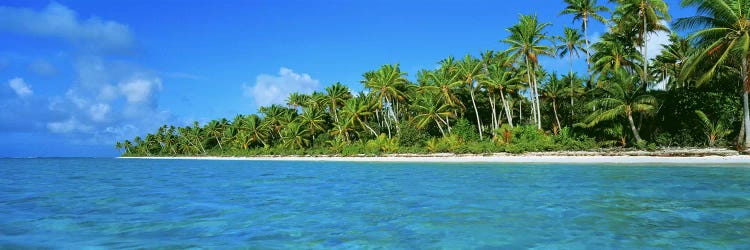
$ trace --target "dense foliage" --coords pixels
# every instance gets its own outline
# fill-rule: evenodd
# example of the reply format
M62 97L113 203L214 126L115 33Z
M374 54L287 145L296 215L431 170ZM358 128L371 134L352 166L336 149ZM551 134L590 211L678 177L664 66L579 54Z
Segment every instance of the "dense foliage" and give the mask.
M745 148L750 142L746 127L750 126L747 99L750 40L750 0L683 0L683 5L697 7L697 16L677 19L674 26L691 33L690 37L681 37L674 33L660 54L648 61L646 37L658 31L668 31L667 22L671 21L667 4L660 0L616 0L612 10L592 0L566 0L566 8L560 12L582 23L582 30L566 27L559 37L548 33L549 24L532 15L520 15L518 23L507 29L507 36L500 41L508 47L502 51L485 51L478 57L467 55L461 58L448 57L440 61L438 69L418 71L415 83L408 80L397 64L387 65L363 74L361 83L367 91L353 94L345 84L336 83L319 92L309 94L291 93L286 104L258 108L258 114L238 115L231 120L221 119L185 127L162 126L155 133L117 143L116 148L124 150L124 155L377 155L387 153L480 153L567 150L586 150L607 147L626 147L649 148L679 146L716 146ZM570 68L558 69L566 74L545 70L539 62L540 57L558 58L570 64ZM609 29L596 43L589 42L588 26L591 21L603 22ZM586 58L588 71L582 74L573 71L573 59Z

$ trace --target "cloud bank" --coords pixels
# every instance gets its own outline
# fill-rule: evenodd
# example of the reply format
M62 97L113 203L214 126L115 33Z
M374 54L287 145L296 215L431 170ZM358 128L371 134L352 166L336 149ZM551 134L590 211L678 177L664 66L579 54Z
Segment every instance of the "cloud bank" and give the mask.
M279 71L278 75L274 75L262 74L257 76L255 84L251 86L243 84L243 91L245 96L252 98L255 105L260 106L267 106L273 104L283 104L291 92L312 93L315 89L319 88L319 81L304 73L297 73L288 68L282 67Z

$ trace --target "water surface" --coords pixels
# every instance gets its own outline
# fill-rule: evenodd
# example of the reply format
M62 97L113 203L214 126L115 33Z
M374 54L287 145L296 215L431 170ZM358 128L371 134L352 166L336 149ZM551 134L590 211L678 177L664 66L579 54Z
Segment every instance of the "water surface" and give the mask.
M609 248L632 249L665 248L750 248L750 167L730 167L518 164L481 164L301 162L104 159L0 159L0 248L75 248L90 247L113 248L183 248L196 247L219 248L368 248L375 247L403 249L428 248Z

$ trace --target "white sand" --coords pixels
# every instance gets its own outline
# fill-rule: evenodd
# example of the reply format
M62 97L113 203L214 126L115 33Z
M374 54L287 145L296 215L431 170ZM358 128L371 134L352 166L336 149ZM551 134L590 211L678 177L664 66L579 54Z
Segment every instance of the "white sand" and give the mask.
M750 156L734 155L736 156L670 157L648 156L556 156L522 155L513 156L507 155L499 156L495 155L491 156L461 155L432 155L430 156L392 156L370 157L330 157L326 156L310 157L203 157L124 157L130 159L168 159L191 160L231 160L254 161L317 161L340 162L414 162L419 163L423 162L442 163L567 163L590 164L699 164L746 164L750 166Z

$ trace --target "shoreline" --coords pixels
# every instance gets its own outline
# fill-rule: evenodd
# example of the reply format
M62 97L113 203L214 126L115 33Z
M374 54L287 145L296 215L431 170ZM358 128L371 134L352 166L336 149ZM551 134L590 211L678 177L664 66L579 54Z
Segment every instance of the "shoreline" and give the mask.
M528 153L519 155L501 154L478 155L434 154L409 154L374 156L259 156L249 157L227 156L201 156L167 157L116 157L120 159L142 159L165 160L213 160L236 161L270 161L323 162L384 162L407 163L531 163L592 164L745 164L750 165L750 156L746 155L690 155L686 156L644 155L633 155L621 154L617 155L595 154L577 155Z

